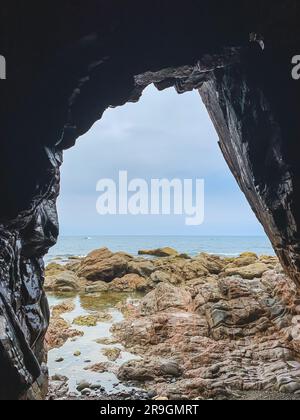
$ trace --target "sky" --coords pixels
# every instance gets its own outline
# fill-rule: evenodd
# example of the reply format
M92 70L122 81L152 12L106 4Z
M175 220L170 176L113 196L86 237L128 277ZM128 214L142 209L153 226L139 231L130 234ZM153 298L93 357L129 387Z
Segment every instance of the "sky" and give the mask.
M197 91L178 95L173 88L159 93L153 86L149 86L138 103L108 109L101 120L97 122L87 134L79 138L75 147L65 152L62 173L61 193L58 204L61 230L61 235L193 235L247 236L264 235L263 230L229 170L219 148L217 134ZM199 226L187 226L185 222L186 215L99 215L96 209L96 204L101 193L95 190L99 180L108 178L117 181L120 170L128 171L128 179L141 178L148 182L152 179L193 179L203 179L205 184L204 208L205 210L204 223Z

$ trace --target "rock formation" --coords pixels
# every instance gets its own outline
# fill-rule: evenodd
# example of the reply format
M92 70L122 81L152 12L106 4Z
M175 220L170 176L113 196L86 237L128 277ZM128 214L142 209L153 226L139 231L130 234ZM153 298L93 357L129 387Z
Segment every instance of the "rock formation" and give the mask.
M193 257L181 256L175 251L171 257L160 257L149 260L118 253L114 254L106 249L101 249L82 259L75 270L82 307L86 307L85 298L94 300L93 310L86 315L74 318L71 325L97 328L98 322L111 322L110 312L103 312L103 300L113 307L115 299L121 299L117 306L126 319L120 323L114 324L111 331L114 336L94 340L105 347L102 352L109 362L94 363L82 369L94 372L114 372L122 382L127 382L147 391L151 395L156 395L169 399L213 398L240 399L249 397L249 392L256 393L255 399L268 395L270 399L300 399L300 294L295 285L284 273L277 257L259 256L253 253L245 253L236 258L223 258L202 253ZM67 339L75 337L79 334L60 316L65 312L70 312L75 306L72 298L52 308L52 317L47 335L47 342L50 348L62 346ZM114 256L126 255L130 262L123 277L106 282L93 279L85 282L85 287L80 289L82 281L76 274L91 261L91 255L98 255L100 264L112 273L118 261ZM129 353L139 356L122 365L117 364L123 345ZM53 280L53 270L68 274L68 267L50 264L46 271ZM141 275L131 273L132 268L145 267L146 262L151 270ZM93 262L95 273L99 273L99 266ZM67 388L63 397L68 398L69 393ZM99 324L99 334L102 328Z
M154 82L159 91L173 85L179 93L198 88L220 136L220 146L232 171L271 240L286 270L299 287L300 281L299 225L300 221L298 142L300 120L298 114L300 84L291 77L293 55L299 54L300 36L298 20L300 6L298 0L272 1L184 1L155 0L141 9L138 1L131 2L92 0L87 3L68 0L43 4L43 11L34 3L2 0L0 10L0 54L6 58L7 80L0 80L0 139L0 194L1 198L0 221L0 398L34 398L45 386L47 378L43 345L49 318L49 312L43 289L43 256L56 241L58 233L56 199L59 192L59 168L62 162L62 151L74 145L78 137L87 131L109 106L118 106L130 101L137 101L147 85Z
M239 276L226 276L225 272L218 276L209 276L189 281L180 287L165 282L161 283L141 301L138 310L125 321L113 327L115 335L126 346L129 351L137 354L141 358L124 364L119 370L119 379L134 383L169 399L220 398L232 398L249 391L267 391L272 394L279 392L300 395L300 348L299 295L294 284L280 271L269 270L253 280L243 279Z

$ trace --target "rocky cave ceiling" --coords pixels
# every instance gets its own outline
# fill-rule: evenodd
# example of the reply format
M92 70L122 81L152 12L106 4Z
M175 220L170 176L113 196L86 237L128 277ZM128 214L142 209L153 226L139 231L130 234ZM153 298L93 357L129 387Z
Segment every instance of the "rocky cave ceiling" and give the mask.
M129 101L137 101L146 85L154 83L159 90L174 86L179 94L192 89L198 89L219 134L222 152L236 179L266 231L285 268L296 284L300 286L300 223L299 110L300 82L292 79L292 57L300 53L299 1L166 1L136 2L91 0L87 2L75 1L46 2L3 0L0 7L0 54L5 56L7 64L7 80L0 80L0 192L2 197L0 211L0 369L0 398L17 398L30 388L28 398L45 387L46 368L43 341L49 318L48 306L42 289L43 275L42 257L58 238L58 223L55 203L59 190L59 172L63 150L75 145L76 139L87 131L109 106L120 106Z

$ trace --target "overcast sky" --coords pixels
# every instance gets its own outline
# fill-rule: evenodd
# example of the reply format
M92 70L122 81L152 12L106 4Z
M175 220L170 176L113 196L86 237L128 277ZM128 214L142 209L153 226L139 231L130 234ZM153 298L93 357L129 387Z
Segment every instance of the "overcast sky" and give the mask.
M78 140L76 147L65 152L62 174L62 188L58 206L62 235L253 235L264 235L263 231L238 187L224 160L218 146L216 133L197 91L179 96L172 88L160 93L151 85L145 91L139 103L107 110L101 121L97 122L89 132ZM99 179L104 178L118 179L119 170L127 170L129 178L143 178L147 180L155 178L205 179L205 222L200 226L185 226L185 216L100 216L96 210L96 203L100 193L96 191L96 185Z

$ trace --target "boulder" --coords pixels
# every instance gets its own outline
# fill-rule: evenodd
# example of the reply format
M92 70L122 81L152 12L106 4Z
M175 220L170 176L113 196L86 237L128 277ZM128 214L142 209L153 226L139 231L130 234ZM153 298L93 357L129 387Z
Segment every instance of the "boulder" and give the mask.
M103 248L92 252L85 258L81 262L77 273L79 277L83 277L90 281L102 281L109 282L113 280L117 277L121 277L127 273L128 267L128 262L132 260L132 258L130 255L123 253L113 253L106 248Z
M152 262L156 268L155 272L158 271L164 272L176 277L176 281L170 281L173 283L178 284L197 278L208 276L209 272L207 268L203 265L203 261L196 258L192 259L186 259L177 257L175 258L166 258L158 259ZM155 280L155 274L155 273L152 274Z
M169 309L184 310L188 311L191 310L192 304L192 298L189 292L182 288L175 287L168 283L160 283L157 287L144 298L141 303L141 313L144 315L148 315L167 310Z
M172 257L177 256L179 255L177 251L175 249L168 247L163 247L165 248L160 248L153 250L141 250L137 253L140 255L146 255L158 257Z
M81 260L76 260L76 261L68 263L65 266L66 270L72 271L76 273L79 269L80 268Z
M155 269L155 267L153 263L149 260L140 259L134 259L136 260L129 261L128 264L128 273L133 274L137 274L142 277L148 277L152 274Z
M259 258L259 262L266 264L271 269L275 268L279 263L279 259L277 257L273 256L260 256ZM282 267L281 268L282 270Z
M156 376L153 366L154 363L150 360L151 361L145 360L134 360L126 363L121 366L118 372L118 378L123 381L129 382L134 381L142 382L142 383L155 380Z
M44 289L49 292L59 292L63 293L79 291L80 287L80 281L76 274L70 271L60 271L55 274L50 276L46 274L45 282L44 285Z
M132 292L136 291L143 292L150 288L150 286L149 281L148 281L144 278L136 274L128 274L124 276L123 277L114 279L109 285L109 290L113 291L122 292Z
M205 269L211 274L220 274L223 270L225 267L225 262L221 258L217 256L211 255L205 253L201 253L194 259L199 262L200 262Z
M244 267L255 263L258 262L258 256L254 253L248 252L244 252L246 253L242 253L238 258L235 258L231 259L231 264L229 264L227 268L242 267Z
M151 280L155 285L159 283L163 283L165 282L176 285L180 284L182 281L182 277L181 279L178 275L167 272L162 271L158 270L151 274L150 278Z
M98 281L91 284L87 285L85 289L85 292L89 294L90 293L99 293L103 292L108 291L109 287L108 283L102 281Z
M52 276L60 273L66 270L66 266L56 263L51 263L46 266L45 271L46 276Z
M256 263L240 267L230 267L225 269L225 272L227 276L233 276L238 275L242 277L244 279L249 279L249 280L257 278L261 278L264 273L269 270L269 268L266 264L258 262Z
M122 365L118 373L118 378L122 380L129 381L138 381L142 382L153 381L157 381L163 378L167 379L176 378L180 377L182 374L182 370L177 362L173 360L162 359L158 357L156 358L152 358L140 360L136 360L130 361Z
M203 263L203 260L193 259L192 260L186 261L181 271L181 274L186 281L191 280L195 278L199 278L207 276L210 274L209 271Z

